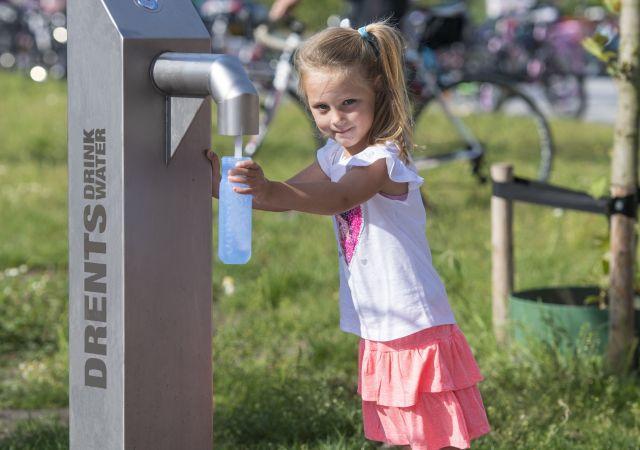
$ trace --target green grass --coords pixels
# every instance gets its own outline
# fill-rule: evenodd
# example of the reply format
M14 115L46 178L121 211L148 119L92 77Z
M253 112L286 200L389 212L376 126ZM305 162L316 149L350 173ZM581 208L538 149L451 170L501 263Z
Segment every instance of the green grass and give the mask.
M216 449L375 449L362 437L358 398L356 394L357 338L338 331L336 249L330 218L291 213L255 212L253 260L245 266L225 266L214 260L214 366L215 398L214 435ZM473 444L478 449L635 449L640 441L640 384L637 378L610 375L587 336L572 355L562 356L554 346L533 343L527 347L498 348L491 331L489 185L477 185L465 164L453 164L423 174L428 202L428 235L436 267L445 282L456 318L471 344L485 378L480 387L493 431ZM35 409L67 406L66 247L65 89L61 83L34 84L14 75L0 74L3 99L0 105L0 338L0 408ZM592 284L601 282L602 240L608 230L605 218L518 204L515 215L516 289L559 284ZM557 120L553 125L559 151L552 181L578 189L597 190L608 177L608 152L612 136L610 127ZM270 177L281 180L314 160L314 143L303 113L290 104L279 115L258 159ZM0 442L0 449L68 448L66 428L44 421L29 421ZM516 141L505 127L492 133L502 141L506 152ZM213 135L214 150L230 155L232 142ZM443 130L430 130L435 140ZM224 291L232 283L234 293Z
M12 435L3 440L0 440L0 445L3 450L63 450L69 448L68 437L68 428L52 419L41 419L39 420L26 420L19 423Z

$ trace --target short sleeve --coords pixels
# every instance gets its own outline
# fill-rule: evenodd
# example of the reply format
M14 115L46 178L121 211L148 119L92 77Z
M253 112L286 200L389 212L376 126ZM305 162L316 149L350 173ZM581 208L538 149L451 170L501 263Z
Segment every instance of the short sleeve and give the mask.
M424 179L418 175L414 166L405 164L400 157L400 152L395 144L390 142L384 145L377 145L368 147L361 152L353 156L347 163L347 168L354 166L368 166L380 159L385 158L388 175L391 180L397 182L407 182L409 190L417 189L423 184Z
M317 150L317 155L316 153L317 160L323 172L329 177L331 177L331 168L333 159L335 155L336 150L340 146L333 140L329 138L324 146Z

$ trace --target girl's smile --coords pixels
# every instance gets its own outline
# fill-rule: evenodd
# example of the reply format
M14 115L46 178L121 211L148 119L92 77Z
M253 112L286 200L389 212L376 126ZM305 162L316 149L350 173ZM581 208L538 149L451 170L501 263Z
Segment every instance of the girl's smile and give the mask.
M352 155L358 153L368 146L369 134L374 118L375 93L373 89L360 75L357 71L350 71L348 76L342 72L334 71L313 71L306 75L303 84L308 102L316 125L323 134L333 139L340 144Z

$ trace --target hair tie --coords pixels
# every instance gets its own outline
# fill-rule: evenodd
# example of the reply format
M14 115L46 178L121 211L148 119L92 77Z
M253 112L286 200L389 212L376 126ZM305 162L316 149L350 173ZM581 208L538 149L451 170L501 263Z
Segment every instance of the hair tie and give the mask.
M361 37L363 38L370 43L373 47L376 56L379 56L379 52L377 44L374 36L367 32L366 28L366 24L365 26L362 26L357 30Z

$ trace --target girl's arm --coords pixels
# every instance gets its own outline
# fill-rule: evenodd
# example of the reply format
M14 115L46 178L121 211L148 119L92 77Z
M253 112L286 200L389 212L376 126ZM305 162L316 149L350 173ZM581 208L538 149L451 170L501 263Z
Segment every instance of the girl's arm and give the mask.
M287 180L287 183L299 183L323 181L330 181L329 177L323 172L316 160L315 162L310 165L291 178ZM220 169L219 157L212 150L207 150L206 153L207 158L211 161L213 178L213 189L212 196L219 199ZM253 209L257 209L269 211L276 211L280 212L290 210L287 208L275 208L265 204L261 204L254 196L253 205Z
M316 160L315 162L311 164L286 181L285 183L301 183L324 182L330 181L329 177L323 172ZM283 207L264 202L261 198L254 196L252 204L253 209L276 212L282 212L291 210L292 208ZM239 181L245 183L246 181L244 178ZM232 173L236 173L235 169Z
M312 177L301 179L295 177L286 182L274 182L265 178L259 165L253 161L242 161L230 173L229 180L233 182L244 182L249 188L234 188L235 192L254 195L254 203L259 204L263 209L274 210L294 210L311 213L327 215L332 215L346 211L364 202L381 190L383 186L388 180L386 161L382 159L368 166L362 167L354 167L337 182L331 182L323 172L324 178L319 180ZM318 165L317 170L321 170Z

